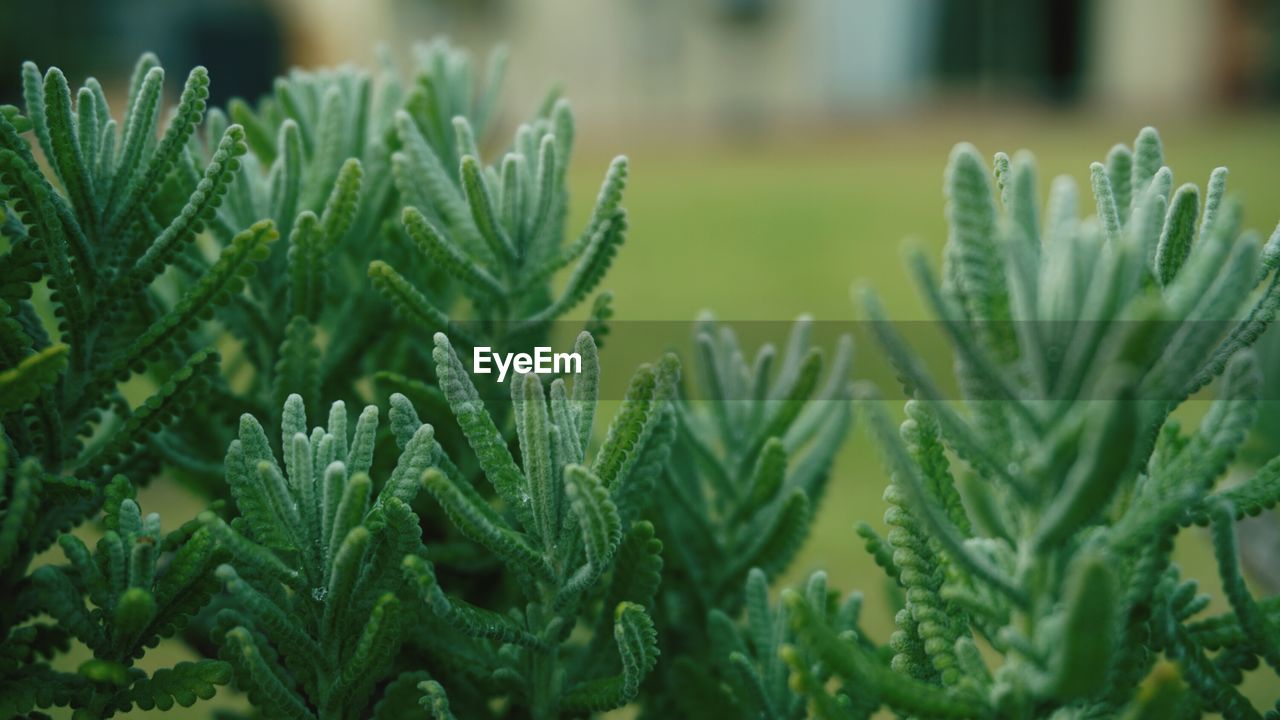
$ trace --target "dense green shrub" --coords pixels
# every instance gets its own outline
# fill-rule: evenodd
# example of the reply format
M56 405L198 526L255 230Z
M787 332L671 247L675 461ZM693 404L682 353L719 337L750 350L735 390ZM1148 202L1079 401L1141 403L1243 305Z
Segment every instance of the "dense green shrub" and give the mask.
M817 655L842 681L833 698L825 684L802 682L818 716L867 717L874 705L924 717L1112 717L1127 711L1143 717L1195 717L1213 711L1228 717L1261 717L1236 688L1246 670L1277 660L1271 603L1252 598L1241 575L1234 530L1236 519L1274 505L1280 495L1280 462L1274 460L1238 486L1218 487L1254 419L1262 379L1250 347L1280 306L1280 230L1265 245L1240 227L1240 207L1225 194L1225 168L1213 172L1201 210L1196 185L1174 186L1156 132L1141 131L1132 150L1119 145L1091 170L1096 217L1079 221L1075 186L1067 177L1056 180L1041 224L1031 156L995 156L1001 210L984 164L970 145L956 147L947 174L949 233L941 284L918 251L908 262L954 346L962 406L949 402L868 293L863 302L909 394L905 421L897 432L871 390L862 404L886 454L893 481L886 491L888 538L861 527L869 549L906 596L884 663L880 651L823 618L825 610L796 592L785 595L801 648ZM1190 523L1210 524L1230 615L1197 619L1208 601L1170 560L1176 532ZM1170 716L1143 706L1178 691L1178 682L1162 675L1165 689L1135 699L1135 689L1162 657L1177 663L1186 691ZM1171 414L1186 398L1217 378L1217 400L1190 433ZM1001 661L992 670L977 650L978 640L992 647ZM846 701L860 710L829 710Z
M156 135L164 74L152 56L144 56L135 69L128 103L120 122L112 118L101 88L92 78L78 91L74 107L66 78L54 67L41 78L33 63L23 66L25 116L11 111L0 117L0 170L5 190L4 234L9 246L3 264L0 349L6 368L19 370L5 377L5 432L18 455L38 458L48 472L74 472L83 480L104 484L116 471L128 471L142 479L159 469L155 456L139 456L142 443L173 419L216 370L217 357L189 341L188 334L218 305L225 305L239 292L277 234L270 222L251 223L228 240L215 261L202 264L181 286L167 281L166 270L183 263L198 235L209 226L238 172L246 149L244 129L232 124L211 137L208 163L197 166L187 150L204 115L209 79L203 68L192 70L172 119L160 139ZM120 383L138 372L150 373L161 389L134 409L117 390ZM41 317L31 297L47 285L53 322ZM28 129L53 173L48 178L18 128ZM182 188L161 181L188 171L194 178Z
M564 181L573 141L573 117L568 102L551 95L529 123L521 125L502 161L486 167L477 144L489 130L505 67L505 53L496 51L478 88L479 69L466 54L439 41L417 47L407 80L386 60L375 73L350 67L312 72L294 70L253 106L235 99L226 112L212 110L206 135L214 136L229 118L242 126L248 152L210 231L221 242L263 218L272 219L287 242L279 242L218 325L207 328L206 343L228 335L237 342L228 352L226 378L196 411L226 420L215 430L181 428L172 441L160 443L167 459L212 496L222 495L218 460L240 413L250 410L276 428L283 399L295 392L314 405L322 398L368 399L359 383L376 376L380 389L414 394L422 379L433 385L431 360L422 339L444 329L459 343L523 352L545 342L549 324L584 300L601 280L626 232L625 212L619 205L626 178L626 160L620 157L610 169L589 226L575 242L566 244L564 222L569 200ZM600 336L609 313L607 292L596 299L588 326ZM553 300L552 283L558 270L574 266L567 289ZM185 188L199 179L189 171L171 176L169 184ZM194 157L213 151L208 142ZM388 304L400 312L389 318Z
M446 459L422 476L427 490L462 533L497 558L518 582L523 600L505 613L486 609L445 596L428 555L405 558L405 568L421 600L443 627L430 647L435 702L447 702L464 718L488 716L491 697L506 695L508 705L533 718L571 717L619 707L631 701L658 658L657 636L650 614L660 578L661 544L653 541L653 526L641 518L667 457L676 426L672 404L679 368L673 356L640 368L592 461L586 459L596 411L599 374L594 340L584 332L575 345L585 364L570 387L559 377L545 391L537 375L520 375L510 384L521 466L516 463L445 335L435 335L436 376L489 484L504 501L512 517L502 517ZM423 424L402 396L393 402L398 437ZM464 678L481 678L475 686Z
M439 459L440 450L428 425L397 439L402 451L393 471L374 494L370 476L378 426L378 408L369 405L360 415L349 438L345 404L333 403L326 427L307 432L305 406L299 395L291 395L283 406L281 426L282 469L262 426L249 414L241 418L239 436L226 451L226 478L240 515L230 523L216 517L203 518L233 558L216 570L234 603L219 611L214 636L223 656L237 671L238 684L249 691L251 701L271 717L368 718L371 694L388 677L401 642L403 617L401 560L423 552L418 519L408 505L418 493L423 472Z
M208 603L220 587L212 571L225 552L201 525L193 521L163 535L158 514L142 515L131 482L119 475L96 497L96 504L104 504L103 535L92 552L76 535L64 534L57 538L67 565L44 564L24 576L33 549L48 544L59 523L83 519L68 512L72 505L87 515L95 497L92 487L75 486L74 502L55 476L43 476L33 459L14 469L7 467L7 452L0 447L0 470L12 476L13 486L3 520L5 560L5 638L0 660L0 713L7 717L23 716L34 707L67 706L76 718L101 718L136 708L169 710L176 704L186 707L211 696L231 679L231 666L214 658L187 662L149 672L133 666L150 648L184 628L190 618ZM75 640L94 653L74 673L55 669L52 661ZM14 531L33 534L31 538L11 536Z
M972 147L958 146L947 173L950 230L940 282L918 251L909 264L954 348L959 399L949 399L868 293L865 311L904 384L907 419L896 432L874 389L850 386L852 342L840 338L827 371L802 319L781 354L768 344L750 361L730 328L696 323L690 379L672 354L637 370L610 425L598 434L599 349L612 309L598 287L627 231L625 157L611 164L584 229L569 236L565 179L575 130L568 104L553 93L491 163L482 159L506 56L496 53L481 84L470 57L440 42L419 47L406 81L392 65L290 73L262 100L206 110L208 74L193 70L165 129L158 132L163 72L152 55L138 61L123 116L114 119L95 80L74 94L60 71L23 66L24 108L0 107L0 714L43 718L38 709L69 705L78 718L195 703L232 679L260 718L579 718L635 703L646 716L867 718L883 707L910 718L1262 717L1237 690L1243 674L1264 663L1280 669L1275 599L1254 600L1241 577L1234 523L1280 498L1280 460L1265 461L1240 485L1221 483L1255 418L1263 381L1252 348L1280 307L1280 231L1264 244L1247 232L1217 170L1205 190L1174 186L1154 130L1092 167L1095 216L1081 220L1070 180L1055 181L1042 222L1030 155L996 156L994 181ZM890 466L886 538L862 524L857 530L904 600L886 645L860 628L861 595L839 602L822 573L770 604L770 589L803 545L858 405ZM555 322L590 300L575 347L583 369L560 378L470 376L459 358L478 345L516 352L551 342ZM1202 617L1207 600L1170 560L1179 527L1209 524L1230 613ZM185 482L210 502L209 511L165 535L127 478ZM176 634L204 658L149 672L133 666L146 651ZM1211 384L1218 397L1193 431L1183 431L1178 406ZM371 404L348 431L346 403L389 397L386 426ZM305 410L333 400L325 427L308 427ZM73 641L93 658L66 670ZM66 560L40 555L58 543Z
M302 626L329 654L307 655L267 630L259 597L293 613L296 576L263 574L272 552L296 562L290 549L263 539L266 526L244 526L261 509L239 494L258 471L223 469L222 454L243 412L255 413L290 442L286 396L358 398L365 379L416 397L437 413L449 411L429 356L413 338L446 329L460 341L521 351L546 338L552 322L588 297L603 276L627 229L620 203L626 159L614 162L587 229L571 244L563 240L568 197L563 183L574 133L570 106L553 93L495 168L481 164L477 140L493 113L506 56L496 52L480 91L473 90L473 63L465 54L437 41L418 48L408 83L386 62L376 75L352 68L315 72L294 71L253 107L236 99L225 111L205 108L209 78L203 67L192 71L173 118L157 140L164 72L151 54L137 63L123 120L112 119L99 84L90 78L73 100L65 78L54 68L42 79L33 64L23 67L25 109L6 106L0 118L0 171L4 191L0 315L5 456L3 564L7 594L0 617L14 679L48 673L45 661L66 643L27 621L53 600L27 572L34 556L102 505L110 477L125 471L143 483L164 467L212 497L233 497L232 522L208 518L222 545L245 550L254 541L268 544L220 571L229 592L217 599L216 637L258 703L276 713L313 708L325 716L362 716L378 678L360 677L360 688L314 680L347 663L352 649L328 627ZM127 706L122 696L63 693L52 683L41 695L15 681L4 698L15 711L69 702L96 714ZM627 557L656 576L656 544L640 525L627 535ZM115 603L74 574L65 592L84 594L109 618ZM624 696L600 684L583 703L600 704L634 696L641 674L628 676ZM134 407L119 387L137 373L159 389ZM403 536L419 536L410 493L393 510ZM602 337L609 312L607 292L597 297L586 326ZM168 689L184 700L209 678L190 675L190 693L171 674ZM279 687L243 664L251 661L291 678ZM101 661L119 664L119 650L90 644ZM331 579L328 565L307 568L320 587ZM572 267L565 291L551 292L556 274ZM639 604L619 621L649 623ZM454 426L440 434L446 445L463 439ZM388 518L370 513L370 528L384 528ZM464 545L470 542L451 534L439 547ZM387 317L386 299L401 310L398 321ZM210 624L204 619L186 628L199 634ZM184 414L205 421L173 423Z
M744 600L742 589L749 572L757 573L756 586L767 577L777 579L802 547L830 476L831 464L852 423L849 380L853 350L851 336L841 336L827 379L822 379L823 359L820 349L810 346L811 319L798 319L781 354L768 343L749 362L732 330L708 319L696 324L694 375L698 382L678 403L679 430L661 487L665 501L654 504L652 512L668 554L658 610L660 636L669 659L658 670L659 682L651 683L645 711L656 717L677 713L694 717L727 700L707 695L717 686L712 680L714 644L708 634L741 611Z
M164 72L146 55L135 70L125 111L119 121L113 118L99 84L90 78L73 98L66 78L55 67L42 76L33 64L23 66L25 113L11 107L0 113L0 160L6 251L0 263L0 412L3 416L3 515L0 519L0 634L5 650L5 677L0 703L8 715L26 713L35 705L72 705L83 717L100 717L131 707L189 705L228 679L222 663L183 665L150 675L129 667L144 649L182 628L210 596L212 541L189 527L162 537L155 516L140 521L130 485L117 472L145 482L162 464L149 442L210 387L219 356L190 342L188 335L200 321L238 292L277 234L269 221L256 223L237 234L181 287L164 278L208 225L247 152L242 127L223 127L207 164L197 167L185 151L204 115L209 80L203 68L192 70L173 116L162 136L156 134ZM105 503L107 531L92 558L81 542L65 535L60 541L71 566L30 569L33 558L67 530L95 516ZM76 673L54 672L48 662L73 636L96 656ZM136 406L126 401L120 383L142 373L158 388ZM161 183L183 165L197 180L181 190ZM46 164L37 163L35 149L19 132L29 133ZM31 621L44 612L58 622ZM173 557L158 571L157 560Z

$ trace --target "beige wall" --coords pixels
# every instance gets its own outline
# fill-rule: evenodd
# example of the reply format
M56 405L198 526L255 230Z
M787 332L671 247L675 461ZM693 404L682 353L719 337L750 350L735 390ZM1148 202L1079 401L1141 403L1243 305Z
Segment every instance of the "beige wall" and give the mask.
M735 23L720 15L719 0L494 0L478 3L500 9L487 15L464 9L473 0L277 0L298 23L290 56L305 64L327 64L346 60L369 61L373 44L388 40L400 54L414 41L446 32L454 41L482 54L500 40L512 49L504 106L519 114L540 101L551 82L561 81L582 117L598 123L627 123L639 116L699 121L750 123L816 116L851 99L873 108L880 99L897 99L906 85L890 75L888 81L875 82L882 70L901 74L902 47L918 43L886 35L885 28L903 33L901 0L772 0L765 23ZM852 58L857 64L840 70L832 65ZM929 0L902 0L912 5L929 6Z
M1215 44L1219 35L1220 4L1214 0L1096 0L1093 29L1095 41L1089 74L1090 92L1100 101L1130 106L1193 107L1211 97L1216 68Z
M686 123L745 124L814 119L830 111L886 113L927 95L927 83L914 68L927 51L929 0L773 0L765 23L729 23L719 14L718 0L276 0L298 23L290 51L299 62L315 65L346 61L369 62L375 43L389 41L403 59L411 42L444 33L482 55L497 42L506 42L512 50L503 108L520 117L538 103L552 82L561 82L583 120L594 125L629 124L640 118L659 118L676 127ZM1222 0L1095 0L1086 97L1123 106L1193 108L1210 99L1222 49L1217 47Z

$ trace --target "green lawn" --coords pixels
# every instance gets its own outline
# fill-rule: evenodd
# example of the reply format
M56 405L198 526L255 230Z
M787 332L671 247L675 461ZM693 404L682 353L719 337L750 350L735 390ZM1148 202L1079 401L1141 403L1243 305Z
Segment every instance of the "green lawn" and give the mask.
M633 230L604 286L615 291L616 320L690 321L703 308L733 320L788 320L805 311L822 320L850 320L858 317L848 294L853 281L865 278L883 297L896 318L926 318L900 263L900 240L911 235L935 252L944 239L942 173L952 143L963 138L974 142L985 155L1028 147L1039 156L1043 191L1052 175L1069 172L1087 188L1088 162L1102 159L1113 142L1131 142L1141 122L1095 121L1081 115L944 115L931 120L799 131L782 138L714 140L704 135L628 139L597 130L575 159L571 179L577 204L572 228L579 227L611 153L626 152L633 162L627 201ZM886 479L876 450L860 430L842 453L810 543L788 577L790 583L818 568L826 568L835 587L861 590L867 595L866 626L881 642L893 630L882 575L862 549L851 527L861 519L883 528L881 495ZM1171 120L1161 126L1176 181L1204 183L1213 167L1223 163L1232 169L1230 185L1247 201L1246 224L1268 233L1280 217L1280 118L1251 116L1198 120ZM1213 567L1201 535L1187 532L1180 551L1190 574L1200 578L1206 591L1219 593ZM170 524L196 512L196 507L159 483L148 492L143 509L162 510ZM1280 688L1271 678L1257 678L1250 691L1258 702L1273 702Z

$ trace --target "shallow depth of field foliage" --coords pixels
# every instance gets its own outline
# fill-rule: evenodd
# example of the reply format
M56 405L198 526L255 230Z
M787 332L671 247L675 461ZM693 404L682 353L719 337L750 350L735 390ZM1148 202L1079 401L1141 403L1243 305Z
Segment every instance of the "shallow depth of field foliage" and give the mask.
M628 197L629 161L575 156L572 106L554 92L505 138L495 125L505 54L480 62L440 41L418 47L409 66L290 72L266 97L207 107L208 73L190 70L172 109L163 101L178 85L151 55L139 59L124 107L111 107L99 85L26 64L22 106L0 108L0 415L0 716L36 717L60 707L83 719L151 709L275 718L579 718L626 707L643 717L871 717L882 710L919 718L1277 717L1273 697L1240 690L1243 678L1280 671L1280 605L1245 584L1236 520L1269 509L1280 496L1280 460L1241 454L1275 370L1252 348L1280 306L1280 236L1249 231L1276 219L1244 214L1222 171L1174 180L1159 135L1146 128L1131 146L1053 162L1084 180L1047 179L1026 152L987 158L960 144L946 165L945 208L935 201L940 157L901 164L870 185L830 168L785 191L777 176L699 166L705 196L653 180ZM683 358L654 349L617 402L598 399L612 318L682 317L715 300L724 312L777 318L767 285L749 287L751 257L796 267L823 258L805 298L825 318L849 317L848 279L874 276L855 301L875 332L855 356L852 339L814 336L806 319L763 347L743 346L728 323L698 320ZM548 342L555 321L580 325L581 375L470 376L464 360L476 344L517 351ZM950 341L942 362L912 345L887 318L924 309ZM849 203L870 209L827 247L818 226ZM199 500L178 517L143 513L179 485ZM910 230L940 234L908 249L904 271L882 241ZM771 223L812 232L793 244L741 239ZM716 246L732 237L734 269L708 273ZM909 208L931 208L947 227L919 226ZM707 238L673 264L675 239ZM1184 564L1174 539L1209 548ZM906 201L869 202L887 184ZM879 397L909 396L903 417ZM609 268L635 224L620 273ZM854 383L887 358L894 371Z

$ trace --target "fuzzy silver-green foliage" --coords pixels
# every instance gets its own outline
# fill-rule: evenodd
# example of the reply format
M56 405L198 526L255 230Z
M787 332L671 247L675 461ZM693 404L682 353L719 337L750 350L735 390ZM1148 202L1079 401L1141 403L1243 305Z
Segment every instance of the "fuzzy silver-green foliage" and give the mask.
M433 412L449 412L428 347L414 341L424 326L396 289L408 288L422 306L478 323L428 325L496 346L524 348L548 334L549 324L594 292L624 234L626 217L618 205L626 174L625 160L612 167L591 222L577 242L564 243L565 182L574 126L568 105L554 93L517 135L500 168L481 167L477 145L494 115L506 54L495 52L483 81L468 55L438 41L418 48L407 80L384 58L377 70L292 71L261 101L206 110L209 75L196 68L159 134L164 72L151 54L138 61L123 117L114 119L95 80L74 94L59 71L23 67L25 108L5 106L0 114L0 391L6 463L0 512L0 566L6 600L0 604L0 634L11 649L7 670L38 673L60 649L27 622L47 598L32 592L31 560L66 530L97 513L114 473L125 472L145 481L165 466L210 495L233 497L228 520L206 520L220 544L246 551L219 572L227 588L214 634L255 703L278 714L397 717L423 696L446 708L444 689L423 671L388 666L403 613L395 593L406 548L394 550L392 579L377 580L377 628L367 649L332 626L308 626L305 595L333 580L337 560L293 543L316 529L297 513L317 499L276 494L265 514L258 470L221 462L238 414L249 410L291 444L294 416L323 397L361 397L368 378L412 396ZM612 582L616 607L599 614L611 653L604 665L583 666L565 707L620 704L635 696L656 655L648 612L661 561L651 527L637 520L645 481L621 484L625 497L602 499L591 478L575 471L573 489L557 488L561 513L590 513L591 543L573 540L589 567L573 580L584 595L603 587L620 559L637 569L634 587ZM402 546L421 532L407 506L421 478L402 467L385 467L403 492L385 490L365 520L375 548L393 513ZM183 702L207 677L188 671L152 688L156 704ZM466 537L450 529L438 542L437 563L470 571ZM616 480L628 473L637 437L619 436L605 476ZM144 372L159 390L134 408L118 390L121 382ZM664 408L662 430L637 477L653 479L674 422ZM373 430L365 428L362 467L348 472L355 487L368 486ZM52 685L41 695L22 695L11 707L76 701ZM264 598L285 612L302 611L300 627L273 626ZM602 336L610 310L602 293L586 326ZM590 419L584 380L573 405L588 436ZM125 701L98 687L93 706L105 713ZM198 646L211 617L179 629ZM451 426L441 440L457 455L466 440ZM515 425L499 411L500 443L514 437ZM354 662L357 677L315 680ZM497 293L476 294L476 283L492 275ZM551 292L559 271L570 273L565 293ZM298 633L311 638L317 652L298 652ZM473 239L507 255L474 254ZM273 576L282 563L304 563L302 570ZM599 503L617 501L618 527ZM299 481L288 469L280 475L291 493ZM395 681L382 688L378 673L395 671ZM225 363L210 349L217 343L229 352ZM388 316L387 300L409 312Z
M679 432L660 487L663 499L652 507L661 537L670 550L658 614L660 634L672 660L659 670L664 681L654 684L645 709L656 716L673 712L696 716L705 705L704 692L681 692L682 686L714 687L708 656L715 651L708 635L716 625L708 616L733 617L740 611L749 570L774 579L784 572L804 543L830 476L832 462L852 423L849 380L853 350L851 337L841 336L824 379L822 350L811 345L812 320L806 317L797 320L782 351L767 343L749 359L731 328L706 318L695 325L694 384L678 402Z
M1059 178L1041 209L1031 157L996 155L993 174L969 145L956 148L947 175L949 235L940 281L918 251L908 262L954 348L960 400L950 401L868 295L864 305L910 396L898 430L868 389L860 405L889 462L887 536L856 529L903 599L886 645L859 629L859 595L839 605L821 573L771 606L768 586L801 547L850 421L849 342L841 340L826 378L802 320L780 358L767 346L750 363L731 332L708 321L696 325L695 392L681 399L675 358L641 367L597 447L598 345L612 310L598 287L627 231L625 158L611 164L585 228L569 233L565 180L575 128L568 104L553 92L503 150L484 161L506 55L496 52L483 75L466 54L438 41L418 48L406 81L387 59L375 70L292 71L262 100L205 111L209 77L197 67L160 133L164 72L150 54L138 61L120 117L91 78L75 94L62 72L23 66L23 107L0 108L0 712L22 716L61 705L86 718L194 703L233 678L266 717L584 717L638 701L647 715L868 718L879 708L918 718L1278 717L1251 707L1238 688L1246 670L1280 668L1280 600L1253 597L1243 580L1234 523L1277 504L1280 459L1224 488L1263 391L1253 346L1280 306L1280 240L1241 231L1239 206L1225 194L1226 170L1176 189L1154 130L1091 167L1091 213L1082 221L1077 187ZM483 344L504 352L546 343L555 321L588 301L578 377L475 383L453 351ZM230 503L164 535L119 472L145 483L163 467ZM1209 526L1229 613L1204 617L1207 599L1169 560L1175 533L1192 522ZM304 412L324 398L363 398L392 390L387 429L370 406L349 431L343 402L333 404L326 427L308 428ZM148 648L179 632L206 658L149 673L132 665ZM1217 399L1192 431L1172 417L1181 402L1210 386ZM73 638L95 654L74 672L53 669ZM67 531L105 512L94 551ZM155 390L139 404L126 401L120 384L141 375ZM35 560L57 542L67 562Z
M204 135L214 138L230 120L241 126L249 152L209 230L220 242L262 218L273 220L283 238L210 334L229 331L240 342L228 359L248 388L225 382L203 400L200 410L233 426L236 414L248 408L274 428L284 397L295 392L314 405L322 397L361 397L360 381L375 375L379 389L424 397L422 391L433 386L430 356L415 338L443 329L462 342L525 351L545 338L550 323L584 300L600 282L625 231L625 217L618 205L626 175L625 160L610 170L594 218L580 240L563 248L563 223L568 201L564 180L574 131L568 104L553 93L531 122L521 125L500 167L481 168L479 147L492 125L506 62L505 50L496 50L485 68L442 40L416 47L407 74L384 55L373 72L347 66L314 72L295 70L275 82L273 92L252 104L234 99L226 112L211 110ZM208 493L218 495L216 458L228 439L222 432L193 429L159 445L167 460ZM192 168L214 148L208 139L192 143L187 162L166 184L180 194L199 179ZM601 336L610 313L607 293L597 296L586 327ZM570 272L568 290L553 299L553 280L562 271ZM198 253L188 256L182 268L196 273L207 263Z
M531 718L575 717L619 707L633 700L658 658L657 635L651 616L660 577L662 544L653 539L653 526L640 518L652 494L675 432L674 398L679 368L673 356L639 369L594 458L587 453L595 417L599 371L594 340L585 331L575 343L584 365L571 386L559 377L545 387L537 375L520 375L510 383L520 462L516 461L446 336L435 335L436 370L442 389L486 479L500 501L497 506L483 499L480 488L447 462L424 473L426 489L461 533L497 559L517 583L521 600L503 612L482 608L445 594L429 555L406 557L405 571L440 628L429 651L434 682L422 682L423 704L437 718L494 716L491 694L507 695L509 703ZM392 400L398 437L420 425L412 407L402 398Z
M754 567L747 575L740 597L745 609L742 623L735 622L731 615L717 608L708 613L706 627L705 666L684 668L674 688L683 717L724 717L786 719L798 720L816 715L843 717L865 712L874 701L851 684L836 681L832 666L813 648L796 646L796 633L788 605L770 602L770 582L763 571ZM849 594L842 602L828 586L825 571L811 574L802 592L810 607L843 638L853 640L869 652L877 652L859 626L863 600L860 593ZM826 688L834 684L836 692L828 693Z
M374 255L399 249L383 227L399 215L401 200L391 180L393 120L412 96L393 64L384 58L373 72L349 66L316 71L294 70L275 81L273 91L252 105L236 98L226 111L211 110L205 135L214 138L230 120L243 127L249 152L210 231L221 240L264 217L273 220L284 238L225 316L225 324L210 332L230 332L242 345L230 360L249 381L249 387L232 392L230 382L204 400L202 411L231 420L247 408L275 427L286 396L297 393L314 406L321 397L353 397L355 384L374 370L410 372L414 367L385 361L369 369L364 353L370 343L383 339L386 357L404 356L395 346L403 334L388 318L362 269ZM211 493L217 494L217 457L229 438L200 428L161 446L167 459ZM412 74L413 84L438 84L460 97L472 93L470 77L422 63ZM470 59L440 42L429 47L470 68ZM189 168L169 181L180 188L197 180ZM190 157L197 158L211 151L211 143L193 146ZM186 264L199 269L202 257L194 256Z
M194 522L163 534L158 514L142 515L132 483L118 475L105 489L104 533L92 551L76 535L64 534L57 539L67 564L43 564L15 587L6 587L5 616L6 634L0 658L0 715L25 717L37 708L69 707L75 719L103 718L134 709L189 707L201 699L208 699L232 678L229 664L213 659L186 661L150 672L134 666L134 662L164 639L183 629L191 616L203 608L219 588L212 570L223 552L207 531ZM11 473L16 490L15 503L39 491L41 484L60 480L42 476L32 460L12 470L0 450L0 477ZM12 548L10 533L24 515L31 521L25 530L43 534L57 528L35 507L10 506L0 520L6 548ZM53 659L68 650L73 639L93 652L74 673L54 668ZM83 505L92 503L92 488L85 483L73 487ZM56 498L69 492L54 485L42 497ZM8 577L9 563L0 564ZM60 506L52 506L54 518Z
M940 282L918 251L907 262L952 342L963 403L950 402L885 318L873 294L863 302L910 395L905 421L897 431L871 391L863 404L872 429L882 442L893 481L886 491L888 538L861 529L870 549L905 595L886 663L855 636L842 636L801 593L785 593L801 647L817 654L864 702L860 712L829 711L827 688L801 681L820 717L867 717L876 705L921 717L993 718L1150 716L1151 693L1135 697L1135 689L1161 656L1176 664L1182 696L1169 718L1219 712L1228 717L1262 717L1237 690L1243 671L1276 659L1271 601L1256 601L1245 587L1236 555L1234 521L1276 503L1280 487L1274 462L1237 486L1220 485L1254 419L1261 378L1250 346L1273 319L1280 296L1280 232L1265 243L1240 227L1240 206L1224 193L1226 170L1214 171L1201 204L1196 185L1175 186L1154 129L1142 130L1132 150L1120 145L1091 169L1093 215L1079 220L1079 193L1070 178L1055 179L1041 220L1031 155L996 156L994 179L973 147L960 144L952 154L946 181L950 229ZM1234 612L1222 617L1199 619L1207 601L1170 561L1174 535L1191 522L1212 522L1223 587ZM1188 396L1212 382L1217 399L1190 432L1169 416ZM973 649L978 640L992 646L998 658L993 667Z
M220 252L174 291L164 273L192 251L197 236L208 227L237 173L247 149L243 127L224 124L211 142L206 162L194 163L188 149L205 114L209 77L203 67L192 70L164 132L158 133L164 74L154 56L144 55L135 69L124 114L114 118L99 84L91 78L75 93L60 70L51 67L43 76L31 62L22 67L25 109L0 116L0 209L6 250L0 268L0 385L5 390L4 431L17 456L38 458L48 472L74 472L103 485L117 470L146 479L158 465L138 451L190 401L201 379L211 375L218 359L188 337L217 306L228 304L277 236L270 223L249 223L228 237ZM134 408L118 392L119 383L137 373L148 373L163 387L150 399ZM41 285L48 285L52 322L38 311L33 299ZM194 179L178 190L163 182L182 166Z
M568 102L551 94L532 120L519 126L507 150L489 165L482 160L477 141L492 104L491 93L483 94L474 120L467 114L473 103L431 75L429 81L419 82L393 121L391 168L403 207L400 232L417 254L400 262L377 259L368 266L374 285L418 331L445 331L458 343L510 349L530 347L547 334L549 324L588 299L601 282L626 234L627 220L621 201L628 174L627 158L616 158L607 172L586 227L569 241L565 225L568 202L565 180L574 138L574 120ZM449 300L405 276L406 267L425 262L444 271L453 280L449 292L463 297L467 303L454 311L441 303ZM449 51L432 49L420 63L449 79L457 72L469 79L468 67ZM595 298L587 328L599 335L610 313L610 296L604 292ZM553 290L552 278L572 267L562 290Z
M401 642L404 617L402 559L422 554L420 522L409 506L419 490L423 472L441 456L430 425L422 425L401 440L401 454L393 472L374 490L370 477L378 426L378 409L372 405L364 409L350 432L344 403L332 404L326 427L307 428L304 402L292 394L283 407L280 449L283 468L263 428L252 415L242 416L238 440L231 442L224 465L239 516L229 523L210 514L203 518L213 536L230 551L231 561L217 570L233 603L219 611L215 636L223 658L236 669L238 685L249 691L251 701L270 717L336 719L369 717L373 690L389 677Z
M191 165L187 150L204 116L210 78L202 67L191 71L163 132L159 132L164 74L154 56L144 55L135 68L124 112L114 117L98 82L90 78L75 92L61 70L22 66L24 108L7 107L0 117L0 224L4 253L0 260L0 455L0 591L0 641L5 648L5 684L0 696L5 715L27 713L35 707L70 705L78 717L101 717L132 708L188 706L229 679L225 664L206 660L148 674L131 666L134 659L161 638L180 630L210 596L212 541L189 528L161 536L154 517L113 529L118 519L138 515L130 486L117 473L146 482L162 464L146 448L208 388L218 366L218 355L190 335L219 306L230 302L277 235L270 222L249 223L183 284L175 286L168 274L194 246L221 203L247 149L242 127L225 124L214 138L206 162ZM105 504L109 529L94 554L66 531L95 516ZM91 648L95 659L73 673L52 670L51 661L66 650L69 636ZM120 384L139 374L153 382L153 393L135 405L125 400ZM71 564L31 569L34 558L58 540ZM190 165L197 179L178 193L163 182L179 165ZM43 612L54 622L32 621Z

